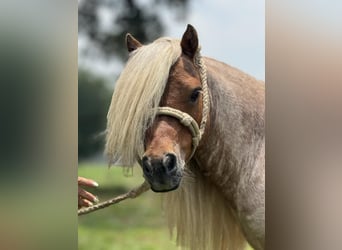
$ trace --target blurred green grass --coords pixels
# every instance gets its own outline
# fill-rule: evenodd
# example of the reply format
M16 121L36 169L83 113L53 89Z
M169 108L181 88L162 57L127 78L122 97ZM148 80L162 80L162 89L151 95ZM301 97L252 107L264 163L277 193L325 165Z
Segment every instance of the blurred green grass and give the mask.
M180 249L175 245L175 240L171 238L164 219L161 207L161 200L158 194L149 191L134 199L130 199L104 209L85 215L79 217L78 222L78 249L83 250L106 250L110 249L117 250L175 250ZM78 175L84 177L92 179L99 183L99 188L88 188L89 191L99 196L100 202L125 192L136 186L140 185L143 181L142 173L139 167L134 168L132 176L125 176L121 167L111 167L110 169L104 164L96 164L80 163L78 170ZM245 250L251 250L250 247Z

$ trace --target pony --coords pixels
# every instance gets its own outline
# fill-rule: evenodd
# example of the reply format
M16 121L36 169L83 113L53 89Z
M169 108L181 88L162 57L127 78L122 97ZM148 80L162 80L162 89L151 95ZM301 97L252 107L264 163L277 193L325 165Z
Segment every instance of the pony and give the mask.
M126 34L126 43L129 54L129 58L116 83L107 117L106 142L105 151L109 158L110 163L120 162L126 166L132 166L138 162L143 170L143 175L153 191L162 193L163 207L171 233L175 233L177 245L194 250L244 249L247 242L256 250L264 249L265 219L265 83L231 66L210 58L201 56L197 32L193 26L188 25L181 40L166 37L160 38L147 45L142 44L130 34Z

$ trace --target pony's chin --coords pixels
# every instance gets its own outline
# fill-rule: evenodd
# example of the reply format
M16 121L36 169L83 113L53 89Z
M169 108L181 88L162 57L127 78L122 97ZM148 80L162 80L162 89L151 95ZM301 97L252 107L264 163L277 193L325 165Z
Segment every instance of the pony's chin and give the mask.
M158 188L159 189L154 188L151 184L151 189L153 192L160 193L169 192L175 190L179 187L179 183L173 187L169 188L164 188L160 189Z

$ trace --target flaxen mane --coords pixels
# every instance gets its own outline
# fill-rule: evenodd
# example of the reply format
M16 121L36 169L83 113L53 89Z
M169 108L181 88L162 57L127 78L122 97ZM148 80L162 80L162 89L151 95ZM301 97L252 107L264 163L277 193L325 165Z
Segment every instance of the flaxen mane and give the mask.
M246 242L236 217L233 212L232 208L228 205L222 194L218 188L203 177L203 175L193 170L199 167L193 166L187 166L180 186L177 190L163 194L163 208L171 234L176 236L177 245L185 247L192 250L241 250L245 248Z

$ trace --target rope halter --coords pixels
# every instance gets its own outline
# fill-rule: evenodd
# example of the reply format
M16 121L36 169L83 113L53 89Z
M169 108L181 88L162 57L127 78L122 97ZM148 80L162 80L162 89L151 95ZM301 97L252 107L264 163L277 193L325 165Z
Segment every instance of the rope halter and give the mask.
M208 118L209 110L209 96L207 83L207 79L206 68L202 58L200 54L200 48L199 48L194 59L194 64L198 69L202 86L202 91L203 95L202 97L203 103L202 116L202 120L199 126L194 118L187 113L181 111L177 109L170 107L157 107L157 115L164 115L173 117L179 119L180 123L189 129L191 133L192 137L192 151L188 161L193 157L195 153L203 134L204 134L206 123Z

